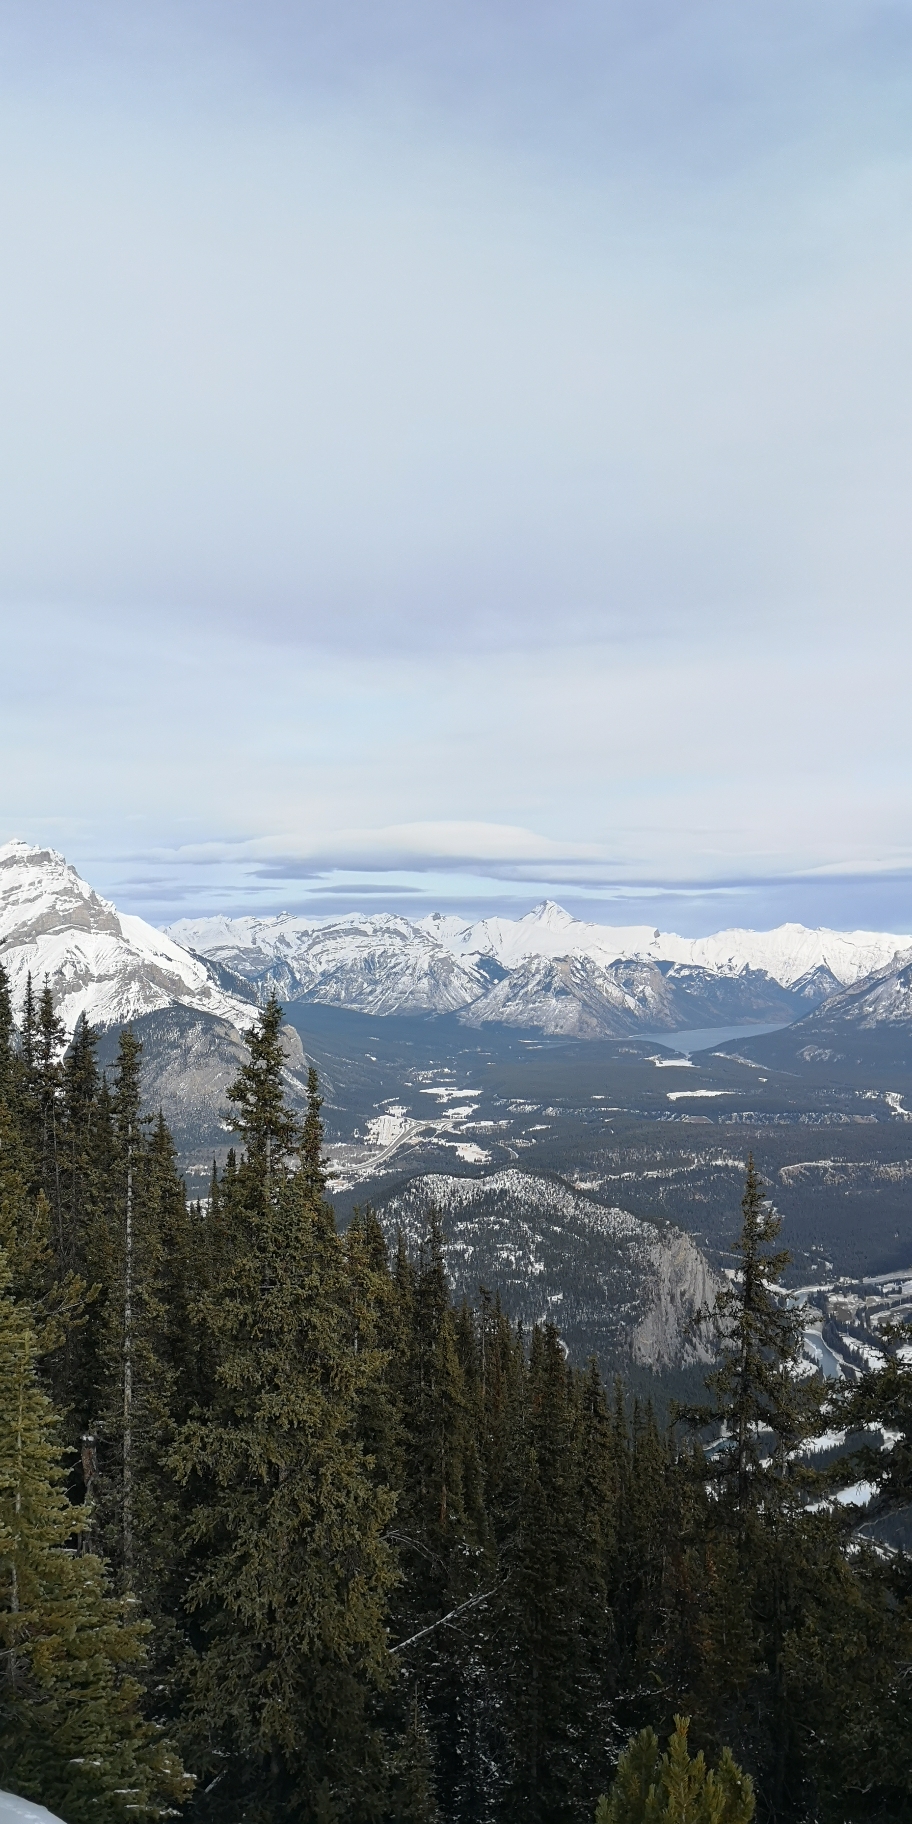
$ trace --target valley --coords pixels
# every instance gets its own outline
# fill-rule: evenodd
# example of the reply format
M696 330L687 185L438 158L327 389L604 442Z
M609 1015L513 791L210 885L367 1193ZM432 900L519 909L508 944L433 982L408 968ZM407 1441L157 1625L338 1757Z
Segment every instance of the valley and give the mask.
M206 1197L213 1159L221 1166L233 1141L225 1093L246 1053L242 1035L271 991L285 1004L285 1095L302 1109L309 1064L319 1070L334 1207L343 1226L357 1205L372 1201L391 1236L400 1222L415 1247L430 1203L442 1209L452 1283L474 1299L480 1284L528 1323L553 1315L578 1358L594 1347L606 1367L642 1356L686 1368L691 1350L685 1308L702 1273L724 1274L739 1221L741 1187L749 1152L784 1220L791 1286L825 1288L899 1271L912 1256L912 1022L908 937L783 928L767 933L727 931L705 939L587 925L549 902L518 920L366 918L185 921L164 934L104 902L60 856L16 842L0 850L0 953L19 1012L28 980L48 983L69 1035L82 1012L99 1027L99 1061L110 1070L124 1022L142 1042L145 1103L166 1113L190 1196ZM657 1319L653 1301L664 1284L667 1304ZM674 1256L684 1280L667 1279Z

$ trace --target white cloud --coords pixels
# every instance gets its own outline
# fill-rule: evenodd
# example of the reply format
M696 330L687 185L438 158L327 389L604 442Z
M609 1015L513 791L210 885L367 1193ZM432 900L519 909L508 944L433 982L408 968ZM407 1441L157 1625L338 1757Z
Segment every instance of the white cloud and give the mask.
M10 352L0 396L1 611L0 819L126 878L129 855L157 858L175 892L192 879L263 892L311 873L381 890L509 891L565 882L584 889L728 891L732 882L895 876L912 851L907 675L909 658L912 162L907 9L856 4L588 6L465 6L314 9L265 0L248 34L244 9L158 3L142 11L50 5L61 31L36 33L28 7L7 9L0 147L16 177L0 198L7 279L0 297L0 343Z

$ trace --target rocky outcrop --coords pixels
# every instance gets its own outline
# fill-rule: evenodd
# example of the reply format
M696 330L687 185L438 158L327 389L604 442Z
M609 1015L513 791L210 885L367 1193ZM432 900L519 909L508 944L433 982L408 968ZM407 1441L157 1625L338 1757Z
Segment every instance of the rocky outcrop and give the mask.
M645 1284L646 1309L631 1335L630 1348L632 1359L639 1364L659 1368L709 1361L712 1355L705 1326L699 1326L693 1321L698 1314L712 1310L719 1288L719 1283L706 1258L691 1238L683 1232L669 1228L661 1230L651 1249L652 1278Z
M476 1179L436 1173L416 1177L378 1204L378 1213L391 1240L400 1227L411 1250L417 1251L426 1232L429 1209L436 1206L443 1216L446 1268L456 1296L477 1302L480 1286L500 1295L506 1312L525 1326L551 1321L558 1327L574 1361L582 1365L594 1353L607 1373L631 1363L656 1369L678 1368L707 1358L707 1346L694 1324L695 1315L713 1304L717 1285L708 1262L692 1240L681 1231L604 1204L560 1179L509 1168Z

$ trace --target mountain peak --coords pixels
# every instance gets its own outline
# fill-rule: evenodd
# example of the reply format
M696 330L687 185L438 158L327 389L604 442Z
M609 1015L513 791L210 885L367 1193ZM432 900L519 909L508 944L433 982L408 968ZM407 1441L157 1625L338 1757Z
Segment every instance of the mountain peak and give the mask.
M60 852L15 839L0 847L0 951L15 1005L21 1005L29 974L37 984L46 978L53 992L56 1009L70 1032L81 1013L98 1026L115 1025L171 1005L184 1004L237 1022L250 1016L241 1002L217 984L210 966L136 916L120 915L114 905L94 891Z
M566 929L580 922L574 916L556 902L547 898L522 917L521 924L539 924L551 929Z

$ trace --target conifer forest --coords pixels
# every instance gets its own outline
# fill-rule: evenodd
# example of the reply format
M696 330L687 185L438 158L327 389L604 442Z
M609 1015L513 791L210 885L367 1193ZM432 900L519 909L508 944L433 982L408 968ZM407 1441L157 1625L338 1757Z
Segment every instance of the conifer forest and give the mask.
M44 1804L68 1824L179 1817L191 1824L571 1824L654 1819L859 1821L912 1819L912 1569L859 1538L838 1489L869 1471L865 1437L881 1425L889 1446L877 1461L884 1501L912 1501L912 1373L898 1332L886 1365L840 1390L799 1372L797 1316L777 1289L785 1262L777 1218L752 1167L731 1224L740 1262L710 1319L717 1346L702 1405L659 1414L567 1353L554 1327L523 1331L481 1286L472 1304L451 1300L434 1209L418 1254L389 1245L369 1206L338 1232L324 1165L319 1083L311 1070L306 1118L298 1120L284 1097L280 1006L262 1008L228 1100L235 1145L204 1201L188 1201L164 1118L141 1104L141 1045L126 1027L110 1080L97 1067L95 1035L83 1018L68 1045L49 990L30 992L17 1028L0 970L0 1576L2 1580L0 1787ZM858 1442L825 1473L809 1468L801 1447L830 1427Z

